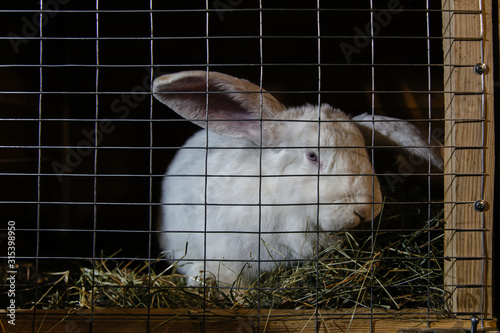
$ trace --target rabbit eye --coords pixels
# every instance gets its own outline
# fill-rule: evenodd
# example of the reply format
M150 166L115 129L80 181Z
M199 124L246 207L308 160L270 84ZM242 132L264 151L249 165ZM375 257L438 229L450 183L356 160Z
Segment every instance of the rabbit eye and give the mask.
M313 162L317 163L318 161L318 156L316 152L312 151L311 151L307 153L308 159L312 162Z

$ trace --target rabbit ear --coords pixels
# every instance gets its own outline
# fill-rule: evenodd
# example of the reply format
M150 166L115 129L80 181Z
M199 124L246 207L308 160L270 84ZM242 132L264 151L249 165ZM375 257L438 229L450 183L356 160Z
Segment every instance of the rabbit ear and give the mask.
M154 80L153 85L154 96L161 102L183 117L200 126L222 135L234 137L245 137L260 143L260 119L271 119L277 116L284 108L273 96L248 81L217 72L195 71L186 71L162 76Z
M442 145L432 137L430 144L428 138L414 125L408 122L395 118L365 113L352 118L363 134L367 143L371 144L373 134L375 145L388 146L396 146L405 150L409 153L419 158L429 161L440 170L444 170L444 164L442 152Z

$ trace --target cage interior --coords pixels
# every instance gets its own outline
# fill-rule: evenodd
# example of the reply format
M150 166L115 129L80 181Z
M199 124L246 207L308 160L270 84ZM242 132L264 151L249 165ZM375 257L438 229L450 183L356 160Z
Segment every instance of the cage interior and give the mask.
M230 307L313 309L361 308L376 309L425 309L429 312L447 313L448 293L443 282L443 172L424 159L404 154L394 145L375 146L371 140L364 145L374 169L367 177L380 180L383 206L381 213L354 228L306 231L339 238L339 242L327 248L317 247L312 257L279 258L273 271L258 270L261 276L246 288L218 289L216 273L202 272L208 282L189 288L177 268L185 262L166 260L158 239L165 231L161 230L162 185L167 167L184 144L200 128L159 102L151 93L152 80L165 74L191 70L222 73L248 80L275 96L284 106L328 104L354 117L365 113L395 118L417 127L428 145L438 148L444 139L444 105L442 15L441 2L419 1L251 1L120 1L51 1L2 4L0 26L3 32L0 69L1 141L0 177L3 184L0 199L2 221L15 221L17 234L18 308L168 307ZM197 206L210 210L210 197ZM275 147L256 146L261 153ZM237 225L258 222L241 219ZM260 266L258 257L250 264ZM210 99L208 91L199 96ZM319 207L319 202L304 203Z

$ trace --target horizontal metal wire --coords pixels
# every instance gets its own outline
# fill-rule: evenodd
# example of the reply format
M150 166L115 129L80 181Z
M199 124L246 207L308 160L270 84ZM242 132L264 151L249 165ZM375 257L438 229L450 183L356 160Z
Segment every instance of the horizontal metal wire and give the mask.
M246 330L251 331L252 320L260 320L261 324L270 320L276 320L285 321L289 318L295 321L305 320L312 325L316 319L321 324L327 320L339 318L345 320L347 314L343 311L337 311L337 312L318 310L314 317L310 312L294 311L282 312L262 309L255 313L248 311L244 312L244 320L241 327L235 326L235 329ZM95 320L97 321L100 317L105 317L107 322L114 320L123 320L124 313L118 312L114 313L97 308L87 314L83 312L78 312L78 318L87 319L87 326ZM169 317L176 320L179 319L192 321L197 319L204 321L210 319L210 313L213 313L214 318L223 316L212 311L184 311L175 312L175 317ZM394 320L393 318L389 319L390 311L372 311L368 313L357 311L353 317L355 323L359 320L367 320L375 318L380 318L386 320ZM48 319L55 316L60 318L61 314L57 314L46 311L43 312L38 309L36 310L28 310L22 313L34 313L38 310L38 315ZM153 318L165 323L165 312L158 312L148 311L147 316L149 320ZM410 315L413 319L419 312L408 310L398 310L397 315L403 321L405 315ZM444 313L430 309L424 313L419 313L422 315L438 316L442 317ZM459 312L460 315L478 315L481 313L475 312ZM235 314L231 318L242 318ZM69 313L66 318L72 318ZM212 287L204 286L207 290ZM229 315L223 314L225 318ZM426 323L423 319L421 323ZM310 288L314 290L315 286ZM213 323L211 320L207 323Z
M0 204L10 204L57 205L65 205L110 206L203 206L226 207L254 207L297 206L310 206L333 205L332 203L307 203L271 204L222 204L186 203L168 203L146 202L125 202L85 201L55 201L33 200L0 200ZM389 205L398 205L433 204L470 205L475 203L475 201L442 201L436 202L428 200L429 201L411 201L389 202L370 202L370 204ZM338 203L336 205L346 205L342 203Z
M266 93L275 94L280 94L284 93L292 95L293 94L319 94L317 93L326 94L370 94L401 94L405 93L410 94L433 94L465 95L484 95L484 91L470 92L456 91L411 91L379 90L372 91L346 90L341 91L339 90L325 90L321 91L311 90L298 90L296 91L287 90L283 91L266 91ZM4 94L21 95L121 95L125 94L144 95L150 95L151 92L112 91L42 91L44 92L36 91L0 91L0 95ZM194 92L184 92L190 94ZM250 93L259 93L257 92L247 92Z
M255 313L248 311L244 312L244 320L239 328L236 324L234 329L247 330L252 333L250 326L253 320L259 320L263 322L274 320L286 321L289 317L295 321L305 320L312 325L313 320L318 320L323 323L327 320L339 318L345 320L346 314L342 311L333 312L319 310L313 317L310 312L304 313L301 311L293 311L283 312L262 309ZM86 313L82 311L77 312L78 318L84 320L87 326L94 325L104 318L108 324L114 320L123 320L124 316L124 312L110 312L96 307ZM175 316L168 317L174 320L180 319L189 321L198 320L203 321L208 320L208 324L213 323L210 319L210 313L216 318L223 315L215 313L209 307L206 311L181 311L175 312ZM389 320L390 312L386 311L382 312L372 311L368 313L357 311L354 317L355 324L359 320L367 320L377 318ZM42 311L39 309L29 309L22 312L28 314L37 314L39 318L43 316L44 320L57 318L61 318L60 312ZM148 321L153 319L160 322L165 323L166 312L160 312L148 311L147 314ZM415 311L407 310L398 310L397 316L403 319L405 315L410 315L414 319L416 315ZM420 313L420 315L438 316L442 317L444 313L430 309L424 313ZM481 315L477 312L460 312L459 315ZM241 315L234 314L231 318L227 313L222 316L228 318L239 319ZM65 320L71 320L72 313L65 315ZM215 287L203 286L203 288L210 289L219 288ZM137 318L137 311L133 316ZM315 286L310 288L314 290Z
M179 230L166 231L154 230L135 230L113 229L95 229L73 228L75 229L61 228L54 229L46 228L16 228L16 231L23 232L50 232L55 233L60 232L93 233L112 233L135 234L162 234L166 233L197 234L237 234L260 235L285 234L321 234L340 233L343 231L333 230L320 230L322 231L309 230L293 231L295 230L275 231L237 231L233 230L223 231L201 231ZM359 228L347 231L351 234L373 232L390 232L399 233L403 231L408 232L418 232L422 231L429 232L440 232L432 227L414 229L410 228L398 229L385 228L383 229ZM488 232L488 229L480 228L470 228L466 229L462 228L447 228L445 232L455 233L468 232ZM317 259L320 260L329 260L327 259ZM4 228L3 230L8 230Z
M192 258L187 257L180 259L180 261L201 262L220 262L243 262L266 263L289 263L317 261L318 262L331 262L333 258L301 258L259 259L251 260L247 259L207 258ZM484 260L485 256L432 256L410 257L403 255L399 256L385 256L380 260L405 260L409 259L416 260L428 259L461 260L469 260L473 261ZM139 261L162 260L168 260L163 258L126 257L124 256L113 256L112 260L135 260ZM58 259L65 260L75 259L86 260L98 260L103 259L102 257L82 256L70 256L63 255L55 257ZM36 257L32 256L16 256L16 259L32 259L36 258L41 259L55 259L52 257L48 257L40 256ZM114 233L109 231L98 230L94 231L84 231L92 234L107 233ZM373 255L368 255L363 257L356 257L356 260L373 260ZM354 259L347 257L339 257L334 260L339 262L346 261L351 261ZM3 255L0 258L5 258L9 256ZM368 230L367 232L375 232L375 230ZM266 233L253 233L256 235ZM189 233L184 231L178 233ZM245 234L251 235L251 232ZM129 232L132 233L140 233L138 232ZM50 233L54 231L46 231ZM477 231L481 233L485 231ZM436 231L432 229L429 231ZM151 233L147 231L144 233ZM322 232L325 234L329 232Z
M215 259L210 259L184 258L179 262L241 262L262 263L298 263L315 261L313 262L332 262L332 258L318 259L315 258L311 259L270 259L248 260L245 259L235 260L219 258ZM485 257L436 257L432 256L413 258L402 256L400 257L385 257L381 260L412 260L419 261L427 259L462 261L480 261L485 259ZM106 257L70 256L47 257L45 256L32 257L28 256L16 256L16 259L21 260L28 260L32 259L45 260L83 260L87 261L94 260L102 260ZM145 261L158 260L158 258L115 257L111 257L110 259L117 260L124 260ZM466 285L460 284L459 287L464 288L484 286L483 284L474 284ZM352 258L335 258L335 262L349 262L353 260ZM373 257L366 257L360 258L356 257L356 260L362 261L363 260L373 260ZM0 256L2 259L7 257ZM446 286L454 286L456 285L447 285Z
M14 177L32 177L36 176L45 177L70 177L93 178L112 178L125 177L133 179L136 178L180 178L184 177L191 178L261 178L282 178L305 177L312 177L317 178L319 174L301 174L279 175L224 175L180 174L176 175L160 174L130 174L96 173L39 173L35 172L31 173L21 172L1 172L0 177L10 176ZM412 172L406 173L396 173L387 172L383 173L363 174L321 174L320 177L350 177L354 176L358 177L390 177L394 176L399 177L441 177L445 176L464 177L482 177L488 175L484 173L446 173L442 172L422 173Z
M193 68L199 67L204 69L212 67L268 67L286 67L294 65L306 67L318 67L318 63L302 62L304 63L267 63L263 64L257 63L218 63L202 64L198 63L188 64L187 63L181 64L157 63L153 64L122 64L118 65L114 64L83 64L71 63L49 64L0 64L0 68L59 68L66 68L70 67L83 68L114 68L118 69L125 68L147 68L172 67L176 68L180 67ZM477 64L446 64L432 63L428 64L410 63L378 63L374 64L366 63L325 63L321 62L321 67L368 67L372 68L385 67L403 67L446 68L474 68ZM371 90L362 90L365 92Z
M146 118L121 118L118 116L115 118L33 118L4 118L0 117L0 120L4 121L35 122L88 122L92 123L111 122L117 123L124 122L140 122L153 123L158 122L162 123L173 122L184 122L184 123L196 121L213 122L213 121L224 122L230 122L235 120L229 119L191 119L187 118L177 119L162 118L158 119ZM395 122L423 123L442 122L475 123L484 122L486 119L482 117L476 118L434 118L430 119L426 118L404 119L391 119L343 120L340 119L336 120L326 119L319 121L322 123L340 123L344 122L351 123L372 123ZM318 123L318 120L283 119L236 119L240 122L252 122L256 121L269 122L279 121L281 122Z
M57 10L41 9L4 9L0 10L0 13L71 13L147 13L147 14L162 13L217 13L221 11L220 9L212 8L203 8L191 9L187 8L183 9L82 9L74 10L61 8ZM324 8L287 8L283 7L279 8L236 8L224 7L223 12L257 12L276 11L299 12L366 12L368 13L377 12L385 9L381 8ZM411 13L415 12L436 13L451 13L457 15L466 14L470 14L474 15L478 14L482 14L482 10L468 10L438 9L431 9L405 8L405 12Z
M88 40L92 41L103 40L144 40L148 41L163 40L202 40L235 39L241 40L250 39L260 40L273 39L309 39L313 40L324 39L352 39L358 37L355 35L305 35L301 36L283 35L218 35L180 36L154 36L149 35L145 36L69 36L19 36L0 36L0 40L10 40L14 39L25 40L45 40L49 41L72 40ZM482 41L481 36L473 37L467 37L455 36L451 37L443 36L411 36L407 35L403 36L395 35L390 36L382 35L374 35L370 36L362 36L369 40L399 39L410 40L439 40L462 41L474 41L478 42Z
M181 290L190 287L180 286L174 286L174 285L162 287L154 286L155 285L149 286L145 285L141 286L137 285L121 285L114 288L131 289L135 288L147 290L147 289L158 290ZM257 289L262 292L265 291L294 290L324 290L324 286L296 287L266 287L264 286ZM414 287L420 289L426 289L430 288L445 287L442 285L433 285L413 284L406 286L405 283L411 283L412 280L408 280L397 284L388 285L387 288L403 288L407 287L409 288ZM360 283L359 285L345 286L346 289L359 289L361 285ZM224 287L214 286L207 286L207 289L217 290L218 289L225 289ZM385 286L375 285L376 286L367 287L375 290L379 289L387 287ZM234 286L236 287L232 287L233 290L248 290L248 287L238 287ZM91 286L99 288L104 286L97 283L90 283ZM84 286L79 284L75 284L75 286Z
M315 149L319 148L316 146L278 147L271 146L269 147L215 147L208 145L209 146L189 147L167 146L98 146L83 144L78 145L62 145L58 146L34 145L10 145L0 146L0 149L45 149L49 150L60 149L68 149L111 150L171 150L175 149L192 150L274 150L279 149L283 150L300 149ZM375 150L390 149L403 149L398 146L380 146L364 145L362 146L319 146L322 149L362 149L362 148ZM405 148L420 149L439 148L459 150L478 150L485 149L484 145L478 146L444 146L430 145L428 146L405 146Z
M43 9L2 9L0 12L13 13L13 12L20 13L45 13L43 12L52 13L64 12L81 13L141 13L171 13L214 12L220 12L222 9L214 8L203 8L163 9L157 9L153 8L143 9L138 8L134 9L67 9L61 8L57 10ZM238 8L224 7L223 11L226 12L252 11L261 12L269 11L312 12L332 11L333 12L376 12L385 8L321 8L317 8L315 3L314 8L303 7L299 8L281 7L244 8ZM481 14L482 10L459 10L440 8L441 9L425 8L404 8L405 12L428 12L443 13L466 14Z

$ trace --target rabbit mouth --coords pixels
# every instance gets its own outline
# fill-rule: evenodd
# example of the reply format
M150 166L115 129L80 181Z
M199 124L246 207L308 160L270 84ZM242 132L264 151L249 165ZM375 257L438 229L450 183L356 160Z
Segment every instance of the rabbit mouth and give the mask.
M370 221L371 219L371 215L369 216L365 216L360 213L356 211L354 211L354 215L358 217L359 219L359 220L358 224L364 222Z
M345 230L354 228L360 224L372 221L380 212L381 204L373 203L373 199L367 198L354 201L353 200L345 199L335 201L333 205L326 205L323 212L319 215L325 217L324 223L320 223L324 226L328 224L332 227L328 229Z

